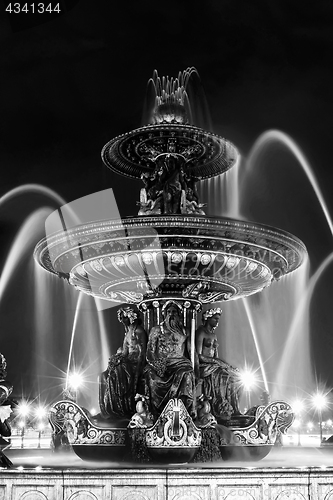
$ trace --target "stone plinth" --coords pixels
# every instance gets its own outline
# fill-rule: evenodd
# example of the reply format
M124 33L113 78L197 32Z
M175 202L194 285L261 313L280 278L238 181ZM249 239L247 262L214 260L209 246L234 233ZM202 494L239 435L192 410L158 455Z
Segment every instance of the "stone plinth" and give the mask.
M115 469L86 469L82 470L47 469L1 470L0 479L0 500L228 500L239 499L248 500L333 500L333 467L323 469L315 467L289 468L179 468Z

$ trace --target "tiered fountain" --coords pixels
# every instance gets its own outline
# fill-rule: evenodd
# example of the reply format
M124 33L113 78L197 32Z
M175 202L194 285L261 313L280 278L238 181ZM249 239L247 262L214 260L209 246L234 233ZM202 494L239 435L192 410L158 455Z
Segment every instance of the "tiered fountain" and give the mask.
M122 361L114 355L100 381L100 414L94 416L69 399L60 400L50 412L55 438L65 432L75 452L84 459L134 460L161 461L169 463L193 460L196 452L201 461L216 459L213 444L225 459L237 450L246 449L252 457L262 458L269 452L279 434L291 426L293 415L289 404L282 401L269 402L251 409L243 416L234 405L228 417L214 411L214 396L206 393L200 377L195 337L198 313L208 309L208 318L220 313L215 302L235 300L259 292L301 265L306 254L305 246L298 238L282 230L257 223L207 216L196 189L196 182L222 174L234 166L238 158L237 149L229 141L192 124L186 88L191 72L186 71L175 79L153 77L157 95L148 125L112 139L102 150L102 160L112 170L126 177L142 179L144 186L141 190L138 216L119 219L100 220L73 225L68 223L61 208L53 216L61 228L38 243L34 257L44 269L65 279L80 291L106 301L125 304L119 313L125 316L143 314L145 331L150 332L146 359L131 394L130 410L127 414L115 405L107 408L105 396L118 365ZM163 336L166 312L171 305L178 313L182 331L188 342L188 355L183 345L181 358L188 356L192 363L192 379L197 385L193 403L189 404L182 390L173 390L172 397L161 405L156 403L157 385L165 382L165 371L159 372L156 363L149 361L149 352L156 336ZM237 371L226 364L223 385L232 379L231 392L236 393ZM137 395L136 412L134 399L139 386L142 393ZM138 371L138 365L134 363L131 370Z

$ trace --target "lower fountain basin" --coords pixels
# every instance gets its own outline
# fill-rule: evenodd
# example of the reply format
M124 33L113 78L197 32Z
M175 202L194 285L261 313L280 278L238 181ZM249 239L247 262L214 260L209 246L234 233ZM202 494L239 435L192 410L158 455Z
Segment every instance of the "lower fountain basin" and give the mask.
M87 445L81 444L83 445L72 445L73 450L78 457L85 461L110 462L122 462L125 458L128 448L125 446L118 446L114 445L112 446L105 444L106 445L97 444Z
M225 461L231 460L244 461L258 461L262 459L267 456L272 449L274 445L251 445L229 446L221 446L219 447L222 458Z
M199 445L198 447L172 447L166 448L147 447L148 452L153 461L159 464L185 464L192 461L199 449Z

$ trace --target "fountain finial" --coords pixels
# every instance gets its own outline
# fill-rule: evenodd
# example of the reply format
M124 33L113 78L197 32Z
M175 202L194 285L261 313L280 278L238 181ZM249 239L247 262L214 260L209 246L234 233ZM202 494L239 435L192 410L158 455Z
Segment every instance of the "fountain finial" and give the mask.
M149 80L148 84L152 84L155 95L154 107L150 119L150 124L168 124L172 123L177 124L189 124L191 121L191 112L189 100L186 88L192 73L197 73L196 69L192 67L180 72L176 78L167 76L159 77L157 70L154 70L153 77Z

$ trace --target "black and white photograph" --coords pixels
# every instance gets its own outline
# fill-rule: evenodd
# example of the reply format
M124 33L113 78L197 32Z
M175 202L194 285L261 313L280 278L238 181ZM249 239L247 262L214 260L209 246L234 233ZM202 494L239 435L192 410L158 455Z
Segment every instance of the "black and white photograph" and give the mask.
M331 166L333 119L333 3L329 1L227 0L153 2L149 0L123 2L76 0L41 2L3 1L0 8L0 498L15 500L125 500L327 499L333 498L333 305L333 170Z

